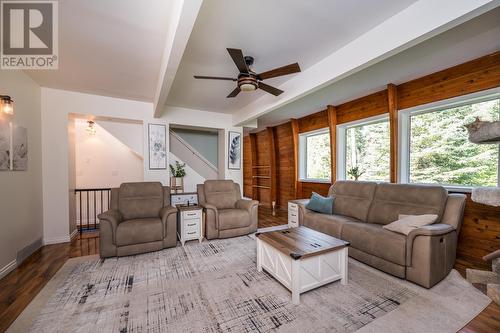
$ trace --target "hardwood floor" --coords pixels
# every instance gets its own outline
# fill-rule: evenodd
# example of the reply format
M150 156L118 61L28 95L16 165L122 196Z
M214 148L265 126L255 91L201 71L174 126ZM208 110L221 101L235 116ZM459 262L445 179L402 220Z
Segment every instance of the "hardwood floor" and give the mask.
M45 246L38 250L17 268L0 281L0 332L4 332L69 258L90 255L99 254L99 237L97 233L86 233L74 239L71 243L65 243ZM483 333L500 332L500 306L492 303L464 328L459 332L466 333ZM287 224L287 211L277 210L273 216L271 208L259 207L259 228ZM464 265L457 265L457 270L464 276L465 270Z
M97 254L99 253L99 238L98 233L86 233L76 238L70 243L66 243L43 246L28 258L16 269L0 280L0 332L5 332L12 323L69 258Z

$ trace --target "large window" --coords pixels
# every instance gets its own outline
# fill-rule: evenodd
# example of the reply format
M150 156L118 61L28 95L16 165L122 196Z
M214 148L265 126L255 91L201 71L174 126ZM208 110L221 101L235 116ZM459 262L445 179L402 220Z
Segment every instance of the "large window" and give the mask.
M299 175L301 180L320 181L330 181L331 177L331 161L330 138L328 129L322 129L324 130L315 131L301 134L299 137Z
M436 109L415 111L409 113L409 143L409 156L407 160L408 174L408 181L414 183L434 183L446 185L471 186L498 186L499 144L474 144L469 142L467 130L464 125L471 123L478 117L482 120L499 120L500 114L500 98L496 98L487 100L478 100L456 106L443 106Z
M390 131L388 118L384 118L353 125L345 125L342 132L345 133L345 144L340 148L342 151L340 155L344 157L345 163L345 167L340 171L346 179L353 179L375 181L390 181Z

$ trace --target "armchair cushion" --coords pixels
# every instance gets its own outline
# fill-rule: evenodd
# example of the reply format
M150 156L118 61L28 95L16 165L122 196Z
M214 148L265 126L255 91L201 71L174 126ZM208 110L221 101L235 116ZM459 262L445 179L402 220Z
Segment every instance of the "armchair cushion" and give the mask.
M146 218L142 219L133 219L121 222L118 226L116 232L116 246L122 246L145 243L157 241L161 241L163 238L163 224L160 218Z
M213 205L219 209L224 209L235 208L236 201L239 199L239 193L236 193L236 188L234 182L231 180L209 180L204 183L204 191L206 203Z
M247 227L250 225L250 215L248 210L242 209L222 209L218 211L219 226L219 230L223 230Z
M118 202L119 210L123 216L124 220L147 218L158 218L160 210L163 206L164 201L163 194L163 187L161 183L157 182L144 182L142 183L125 183L120 186L119 191L119 198Z

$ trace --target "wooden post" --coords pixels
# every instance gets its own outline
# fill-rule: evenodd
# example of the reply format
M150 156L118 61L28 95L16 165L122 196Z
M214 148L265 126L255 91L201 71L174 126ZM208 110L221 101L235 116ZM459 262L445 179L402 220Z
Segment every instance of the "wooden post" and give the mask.
M296 199L301 197L301 191L299 179L299 128L297 119L291 119L292 133L293 142L294 156L294 181L295 197Z
M393 84L388 84L387 87L388 104L388 108L390 124L390 181L393 183L397 183L398 179L398 117L397 94L397 86Z
M331 160L331 183L334 184L336 180L336 165L337 161L336 146L336 133L337 117L336 108L332 105L327 105L327 111L329 128L330 138Z
M274 131L272 127L267 127L267 131L269 143L270 171L270 175L271 207L273 202L277 203L277 195L278 191L277 186L277 180L276 149Z
M251 195L252 199L258 200L257 192L254 187L254 177L256 173L254 166L256 165L257 159L257 151L256 138L256 134L254 133L250 133L249 136L250 140L251 160Z

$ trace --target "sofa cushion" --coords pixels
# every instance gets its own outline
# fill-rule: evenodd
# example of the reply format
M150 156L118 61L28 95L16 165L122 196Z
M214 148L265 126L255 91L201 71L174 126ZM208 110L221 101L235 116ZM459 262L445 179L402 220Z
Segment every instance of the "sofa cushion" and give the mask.
M240 198L239 193L236 193L236 189L235 183L231 180L210 180L204 182L204 191L206 203L213 205L219 209L225 209L234 208L237 200Z
M364 223L347 222L342 226L341 235L341 239L345 240L350 242L350 246L364 252L378 257L399 265L405 265L406 247L406 236L383 229L381 225Z
M119 189L118 206L124 220L147 218L154 218L159 217L159 213L163 205L163 185L159 182L144 182L140 183L123 183Z
M161 241L163 238L163 225L160 218L146 218L144 219L134 219L121 222L118 226L116 232L116 245L121 246L151 242L156 241Z
M219 230L224 230L244 227L248 227L250 224L250 216L248 210L240 209L223 209L218 211L219 215L218 214L219 224Z
M368 216L368 222L380 224L388 224L398 220L400 214L407 215L413 215L434 214L438 215L436 223L440 222L444 209L447 198L447 191L441 186L416 185L406 184L396 184L382 183L377 186L374 198Z
M324 197L313 191L310 199L306 206L307 209L320 213L332 215L332 212L334 201L334 197Z
M321 232L328 234L334 237L340 238L342 226L347 222L362 222L353 218L345 216L339 215L330 215L318 213L310 211L306 211L304 215L303 225L310 228L315 230Z
M366 221L371 202L372 202L377 184L373 182L353 181L338 181L333 185L332 185L329 191L329 196L335 196L335 203L333 207L333 214L343 215L355 218L362 221Z

